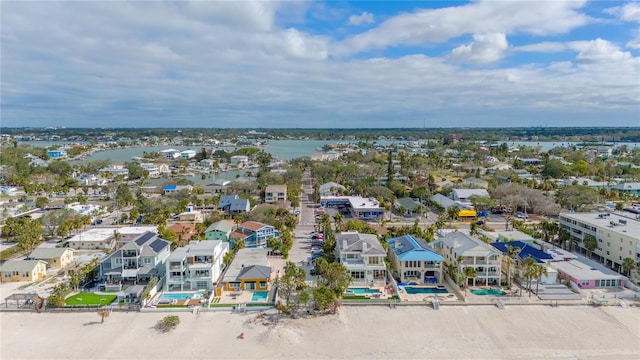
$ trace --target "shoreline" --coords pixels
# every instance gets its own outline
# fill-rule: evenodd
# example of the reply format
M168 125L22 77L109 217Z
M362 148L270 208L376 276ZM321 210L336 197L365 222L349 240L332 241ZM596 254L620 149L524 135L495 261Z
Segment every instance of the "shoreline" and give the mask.
M542 358L571 359L636 359L640 351L640 308L569 306L555 308L544 306L515 306L500 310L493 306L460 306L442 307L437 311L424 307L411 306L392 309L381 307L342 307L336 315L291 319L278 316L274 310L241 314L225 312L203 312L196 314L181 312L127 313L113 312L101 325L99 316L93 312L71 313L0 313L0 359L173 359L178 358L201 359L221 358L226 359L319 359L538 359ZM180 323L176 329L161 335L154 328L156 321L169 314L180 316Z

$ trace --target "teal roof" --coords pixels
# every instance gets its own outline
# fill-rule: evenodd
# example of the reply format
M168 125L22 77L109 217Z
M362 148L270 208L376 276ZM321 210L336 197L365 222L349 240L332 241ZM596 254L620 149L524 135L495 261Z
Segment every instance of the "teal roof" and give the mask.
M397 258L401 261L444 261L443 257L430 248L428 244L423 239L416 239L410 235L403 235L405 236L388 239L387 242L390 250L393 251Z

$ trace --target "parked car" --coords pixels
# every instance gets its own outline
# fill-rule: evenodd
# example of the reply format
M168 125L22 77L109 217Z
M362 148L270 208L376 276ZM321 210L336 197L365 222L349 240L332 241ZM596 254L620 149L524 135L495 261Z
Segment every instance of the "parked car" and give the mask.
M517 218L522 219L527 219L528 217L528 215L522 212L517 212L516 215Z
M316 269L314 268L316 267L310 269L310 275L316 275L317 273Z
M323 235L321 234L316 234L312 236L313 241L314 240L319 239L319 240L323 240Z
M313 261L323 256L322 254L314 254L311 256L311 260Z

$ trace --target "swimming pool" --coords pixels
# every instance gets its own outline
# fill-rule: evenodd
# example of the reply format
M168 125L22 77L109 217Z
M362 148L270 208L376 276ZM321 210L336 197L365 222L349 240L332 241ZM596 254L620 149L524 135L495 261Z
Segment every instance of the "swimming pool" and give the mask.
M412 287L406 286L405 290L407 294L438 294L449 293L449 292L446 288L442 287Z
M269 292L267 291L257 291L253 293L251 300L253 302L262 302L266 301Z
M380 291L376 289L364 288L348 288L347 291L355 294L375 294L380 292Z
M160 300L164 299L169 300L186 300L190 299L192 295L188 293L165 293L161 296Z
M492 289L483 288L479 288L481 289L474 289L470 290L471 293L475 295L482 296L503 296L507 293L499 289L495 289L491 288Z

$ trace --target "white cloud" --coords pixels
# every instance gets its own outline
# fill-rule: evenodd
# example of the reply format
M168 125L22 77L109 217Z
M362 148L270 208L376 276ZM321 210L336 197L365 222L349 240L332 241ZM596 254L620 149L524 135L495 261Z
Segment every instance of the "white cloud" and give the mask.
M576 63L592 63L616 61L626 60L631 59L631 54L628 52L623 52L615 45L605 40L599 38L589 42L586 46L584 46L574 60Z
M365 11L360 15L353 15L349 17L349 24L352 25L362 25L373 24L375 21L374 15L371 13Z
M473 36L474 40L470 45L462 45L456 48L451 51L450 58L454 61L466 63L474 63L479 64L495 62L501 59L504 55L509 46L505 34L497 33L493 33L489 34L476 34Z
M237 127L357 127L422 126L426 115L430 126L523 126L540 124L538 117L564 125L589 126L599 117L619 119L619 124L629 124L637 116L639 61L606 40L555 43L544 37L523 51L574 51L577 62L564 61L552 64L491 67L466 67L442 58L414 55L395 58L331 58L332 37L304 31L277 17L281 4L243 5L236 9L216 3L201 12L182 2L45 2L36 7L19 1L2 4L2 126L43 126L55 124L68 126ZM495 61L513 50L507 43L508 32L489 29L489 23L469 25L470 16L458 19L449 16L446 22L431 22L442 40L461 32L475 34L471 42L453 50L459 61L480 63ZM510 20L509 29L523 29L535 22ZM480 3L484 6L508 12L505 4ZM382 47L391 39L411 41L397 34L381 40ZM495 14L482 13L474 18L497 18ZM426 25L419 21L413 29L418 32ZM504 18L498 27L506 27Z
M465 34L500 33L509 34L517 32L539 35L561 34L590 22L589 18L577 10L584 6L585 1L537 1L515 2L482 0L464 5L439 9L419 10L413 13L404 13L388 19L375 28L363 33L354 35L337 44L332 53L338 55L348 55L375 49L383 49L390 46L423 44L428 43L440 43Z
M640 22L640 4L636 1L631 1L622 6L619 6L605 9L604 12L608 14L613 15L624 21L633 22Z
M635 37L637 38L631 40L626 44L625 48L634 49L640 49L640 36Z

